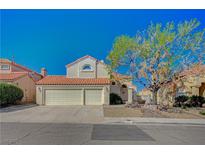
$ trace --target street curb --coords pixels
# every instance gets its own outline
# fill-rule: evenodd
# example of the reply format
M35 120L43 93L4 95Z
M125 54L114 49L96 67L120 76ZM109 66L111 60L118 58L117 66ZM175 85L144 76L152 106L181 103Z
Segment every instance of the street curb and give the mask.
M136 118L138 119L134 118L105 118L104 121L105 123L122 124L136 124L134 125L139 124L157 124L164 125L169 124L173 125L174 123L174 125L178 124L185 125L198 125L205 126L205 119L176 119L160 118Z

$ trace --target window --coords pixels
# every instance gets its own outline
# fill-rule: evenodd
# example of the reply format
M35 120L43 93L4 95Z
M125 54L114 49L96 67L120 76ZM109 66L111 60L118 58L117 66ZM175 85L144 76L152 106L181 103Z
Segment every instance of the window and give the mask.
M181 88L177 88L176 91L176 96L187 95L185 91L185 89Z
M126 88L128 87L124 84L123 83L122 88Z
M92 67L88 64L87 64L83 66L82 69L84 71L92 71Z
M112 84L113 85L117 84L113 81Z
M10 68L10 66L8 65L1 65L1 70L9 70Z

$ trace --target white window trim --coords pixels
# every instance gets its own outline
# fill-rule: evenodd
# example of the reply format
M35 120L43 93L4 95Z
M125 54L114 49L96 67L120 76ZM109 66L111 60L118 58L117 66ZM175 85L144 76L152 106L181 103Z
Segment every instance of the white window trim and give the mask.
M92 66L90 64L86 64L82 66L81 69L82 72L93 72L94 71ZM86 70L82 69L87 65L91 67L91 69L90 70Z
M2 70L10 70L10 65L6 64L2 64L0 68ZM7 66L7 68L2 68L2 66Z

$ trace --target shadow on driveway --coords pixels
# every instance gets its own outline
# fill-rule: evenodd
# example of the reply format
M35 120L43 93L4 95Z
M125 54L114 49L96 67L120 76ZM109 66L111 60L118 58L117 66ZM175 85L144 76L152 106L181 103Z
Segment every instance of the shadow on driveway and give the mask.
M21 105L14 105L6 107L0 108L0 113L9 112L13 112L26 109L38 106L37 104L25 104Z

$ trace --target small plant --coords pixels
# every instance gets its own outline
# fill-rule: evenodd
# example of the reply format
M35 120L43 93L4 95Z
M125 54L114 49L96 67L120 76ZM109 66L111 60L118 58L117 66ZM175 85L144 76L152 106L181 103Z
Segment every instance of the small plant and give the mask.
M175 98L175 102L173 106L176 107L180 107L184 108L189 107L202 107L202 106L205 102L205 98L201 96L198 96L194 95L190 97L182 95L183 96L179 96Z
M14 104L18 101L20 101L23 97L23 93L22 89L21 89L18 87L14 85L5 83L0 83L0 106L5 106L10 104Z
M203 110L199 112L201 115L205 115L205 110Z
M201 96L199 96L193 95L192 97L191 95L190 102L191 106L194 107L202 107L202 106L205 102L205 98Z
M114 93L111 93L110 96L110 104L113 105L123 104L122 98L118 95Z
M173 106L176 107L182 107L189 106L188 103L184 103L187 102L189 99L189 97L184 95L180 95L182 96L179 96L175 98L175 102Z

